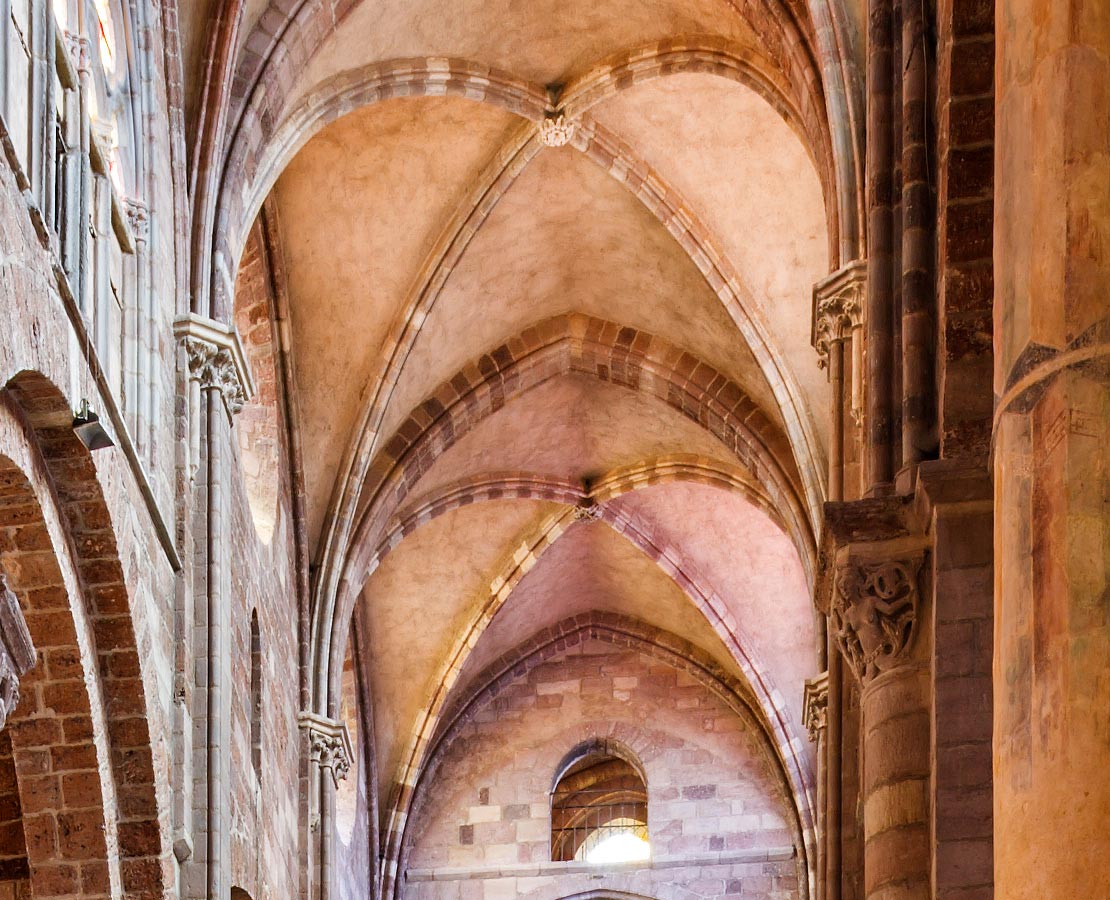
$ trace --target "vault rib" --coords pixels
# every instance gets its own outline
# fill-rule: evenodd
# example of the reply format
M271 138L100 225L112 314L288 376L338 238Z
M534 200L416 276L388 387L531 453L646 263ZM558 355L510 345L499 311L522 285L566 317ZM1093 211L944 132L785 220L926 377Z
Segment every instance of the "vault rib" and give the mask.
M758 362L778 404L800 472L810 520L815 523L820 521L824 492L821 473L827 468L810 412L803 398L801 390L739 276L705 224L694 213L691 205L657 172L636 156L630 147L598 123L586 117L575 131L573 145L628 189L674 237L719 299Z
M791 721L783 696L772 682L766 667L759 659L752 642L722 597L676 547L657 545L644 518L630 512L609 506L599 508L598 518L657 565L703 615L741 668L770 731L772 742L786 773L808 851L813 853L814 803L814 774L804 762L806 742ZM506 561L490 579L487 599L456 641L444 662L429 701L418 713L391 791L382 878L387 883L396 869L406 825L420 776L428 760L446 703L478 641L525 575L532 570L546 552L581 518L578 507L570 507L548 515L511 550Z

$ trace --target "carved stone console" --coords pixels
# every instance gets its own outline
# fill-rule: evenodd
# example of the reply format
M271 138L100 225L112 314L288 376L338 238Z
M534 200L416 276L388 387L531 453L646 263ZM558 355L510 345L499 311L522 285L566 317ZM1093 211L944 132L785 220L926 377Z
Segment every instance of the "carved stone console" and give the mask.
M299 716L299 727L307 734L309 741L310 759L322 768L329 770L336 785L349 774L353 759L353 751L348 731L344 723L310 712L302 712Z
M831 343L851 338L854 329L861 326L866 288L867 261L856 261L835 272L814 285L811 342L818 354L818 365L822 368L827 367L829 350Z
M7 720L18 704L20 696L19 689L19 679L34 667L36 660L35 650L16 596L10 589L4 575L0 574L0 730L6 725Z
M190 409L189 462L190 477L195 477L200 458L201 422L200 412L202 391L218 390L230 424L253 394L254 385L246 358L237 332L220 322L192 314L177 319L174 324L174 333L185 353L189 376L188 396Z
M830 617L838 645L855 676L863 682L899 664L911 647L917 626L919 600L918 575L922 560L920 556L898 559L863 560L850 558L838 567Z
M828 671L818 676L805 682L803 702L803 723L807 730L811 741L817 742L826 728L829 692Z
M864 346L862 329L866 295L867 269L866 260L856 260L814 284L811 329L811 342L818 356L818 367L828 370L838 396L834 397L834 415L838 417L845 408L857 425L861 423L863 384L862 379ZM845 396L841 395L844 386L839 382L844 364L842 347L845 343L849 345L850 371L850 389Z
M175 320L174 335L182 344L187 354L190 380L199 383L202 389L215 389L221 392L229 418L238 413L254 392L254 385L246 358L236 331L217 321L194 315L189 315Z

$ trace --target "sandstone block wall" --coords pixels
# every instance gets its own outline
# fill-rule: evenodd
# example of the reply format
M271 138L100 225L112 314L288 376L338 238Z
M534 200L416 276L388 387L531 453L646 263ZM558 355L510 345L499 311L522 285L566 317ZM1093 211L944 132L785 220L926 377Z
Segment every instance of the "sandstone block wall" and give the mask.
M798 828L768 744L748 714L741 715L690 675L639 652L591 640L529 670L475 710L439 754L414 807L401 887L404 898L441 898L562 897L587 889L640 891L653 897L742 897L775 900L797 899L804 866L798 855ZM550 865L550 795L561 759L582 742L597 738L617 741L638 757L647 776L649 839L655 867L569 875ZM444 867L464 871L459 877L442 878ZM487 877L489 869L505 871L503 877ZM516 875L519 865L536 871ZM770 853L775 861L758 861Z

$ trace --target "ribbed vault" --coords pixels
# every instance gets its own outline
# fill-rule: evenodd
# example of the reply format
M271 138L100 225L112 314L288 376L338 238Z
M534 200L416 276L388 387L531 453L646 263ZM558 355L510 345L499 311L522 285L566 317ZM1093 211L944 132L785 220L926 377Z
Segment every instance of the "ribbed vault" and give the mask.
M393 885L412 797L455 716L543 635L590 627L598 634L667 635L665 653L690 660L760 728L793 804L798 835L811 837L814 765L800 726L801 685L817 671L817 640L809 598L824 485L828 387L810 348L811 285L859 251L853 44L858 9L822 0L485 1L228 2L206 39L214 66L234 76L189 99L196 112L197 248L212 252L217 275L194 277L194 304L204 313L224 315L255 217L264 206L268 240L280 260L280 323L303 554L313 561L305 622L308 706L319 714L338 716L350 624L356 617L377 783L369 786L378 819L383 885ZM186 35L182 52L196 55L197 40Z

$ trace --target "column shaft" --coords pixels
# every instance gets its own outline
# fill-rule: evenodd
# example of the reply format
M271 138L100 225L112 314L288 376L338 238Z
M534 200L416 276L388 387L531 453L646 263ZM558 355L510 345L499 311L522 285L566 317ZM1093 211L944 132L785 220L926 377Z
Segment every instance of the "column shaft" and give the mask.
M1110 705L1107 700L1110 647L1110 308L1107 298L1110 266L1110 130L1110 10L1104 0L999 0L996 13L996 72L995 359L994 480L995 484L994 781L996 892L1004 900L1067 900L1108 895L1110 855L1105 852L1110 811L1110 780L1103 775L1110 755Z
M930 836L929 803L930 779L930 689L927 665L907 664L877 676L865 686L862 695L864 754L863 790L865 846L865 896L870 900L928 900L930 893Z
M866 482L870 489L892 482L892 426L893 296L892 292L893 258L892 96L892 29L889 3L884 0L869 0L867 122L868 281L867 286L867 346Z

